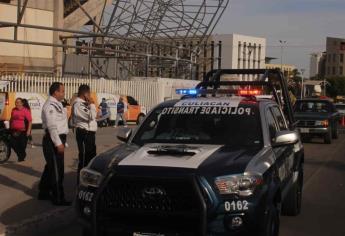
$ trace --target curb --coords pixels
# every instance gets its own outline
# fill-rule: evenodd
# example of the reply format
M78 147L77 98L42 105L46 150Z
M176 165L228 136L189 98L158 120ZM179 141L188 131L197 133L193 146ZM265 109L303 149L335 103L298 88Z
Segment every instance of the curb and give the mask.
M34 216L30 219L26 219L16 224L6 226L4 234L0 234L0 236L24 236L35 235L50 231L52 232L57 229L70 224L76 219L76 216L73 207L61 207L39 215Z

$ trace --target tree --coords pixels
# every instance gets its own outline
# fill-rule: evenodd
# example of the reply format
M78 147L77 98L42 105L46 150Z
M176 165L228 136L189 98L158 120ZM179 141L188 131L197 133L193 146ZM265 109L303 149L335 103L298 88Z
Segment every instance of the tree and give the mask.
M329 84L327 86L327 95L330 97L335 98L338 96L344 96L345 94L345 77L331 77L326 79Z

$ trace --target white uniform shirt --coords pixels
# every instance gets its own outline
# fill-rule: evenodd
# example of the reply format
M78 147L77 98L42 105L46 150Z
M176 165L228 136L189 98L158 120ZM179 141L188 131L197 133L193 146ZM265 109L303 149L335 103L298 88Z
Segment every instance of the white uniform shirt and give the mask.
M47 130L48 131L53 142L55 146L58 146L62 144L62 142L59 136L59 135L64 134L68 134L69 128L68 130L67 114L66 110L63 106L61 102L60 102L55 98L51 96L50 96L43 106L42 113L42 123L43 129Z
M97 130L97 123L96 119L97 117L97 113L95 104L89 104L84 100L78 97L75 101L72 106L73 123L74 127L84 129L88 131L96 132Z

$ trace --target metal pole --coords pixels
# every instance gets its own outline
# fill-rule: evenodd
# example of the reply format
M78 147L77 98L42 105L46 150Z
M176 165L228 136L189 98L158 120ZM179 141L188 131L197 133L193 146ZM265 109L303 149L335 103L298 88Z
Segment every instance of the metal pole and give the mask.
M302 69L301 70L301 75L302 73L301 81L302 79L301 84L301 99L303 99L304 95L304 71L306 70Z
M283 73L284 75L283 68L283 59L284 45L285 45L287 41L283 40L279 40L279 42L281 45L281 70Z

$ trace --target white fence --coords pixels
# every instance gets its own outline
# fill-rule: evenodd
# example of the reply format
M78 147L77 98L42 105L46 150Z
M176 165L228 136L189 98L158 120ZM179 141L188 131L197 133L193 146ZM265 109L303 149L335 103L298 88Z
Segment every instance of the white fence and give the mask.
M123 81L117 80L95 79L88 79L64 77L31 76L29 75L4 75L0 77L0 82L3 86L0 90L7 92L30 92L43 93L47 94L50 86L54 82L62 82L65 86L66 98L69 99L77 92L79 85L84 84L88 84L94 92L98 92L115 94L128 95L132 96L138 100L139 104L143 105L150 109L163 100L164 95L161 94L164 89L163 84L148 80Z

